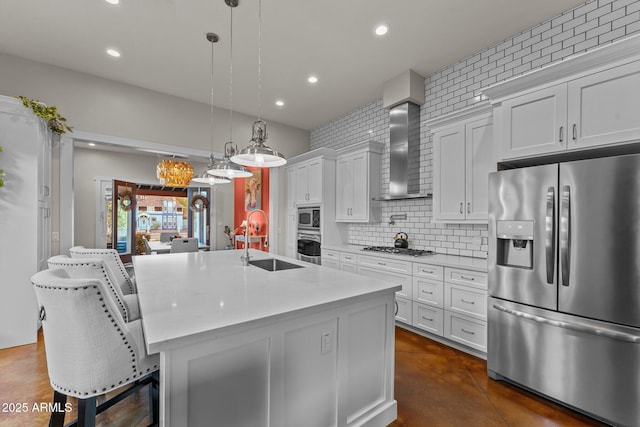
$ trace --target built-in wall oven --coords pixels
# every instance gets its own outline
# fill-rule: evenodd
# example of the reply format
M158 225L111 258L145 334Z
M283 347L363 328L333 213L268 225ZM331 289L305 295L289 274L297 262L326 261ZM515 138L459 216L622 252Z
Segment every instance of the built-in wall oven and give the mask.
M301 230L298 232L297 243L298 248L297 251L297 259L308 262L320 265L321 263L321 237L320 232L308 231Z

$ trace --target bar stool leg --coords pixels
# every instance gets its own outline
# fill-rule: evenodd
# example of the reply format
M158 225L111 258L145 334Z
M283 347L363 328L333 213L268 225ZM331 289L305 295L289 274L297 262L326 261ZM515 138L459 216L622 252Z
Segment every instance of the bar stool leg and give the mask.
M55 410L51 414L50 418L49 427L60 427L64 426L65 410L65 405L67 400L67 396L55 390L53 400Z
M93 397L85 399L78 399L78 427L95 427L96 417L96 397Z

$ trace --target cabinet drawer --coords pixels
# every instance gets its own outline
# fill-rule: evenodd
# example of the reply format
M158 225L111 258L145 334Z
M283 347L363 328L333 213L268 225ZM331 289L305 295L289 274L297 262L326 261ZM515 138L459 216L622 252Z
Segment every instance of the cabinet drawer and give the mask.
M350 264L356 264L357 260L357 255L350 253L342 253L341 251L340 256L340 262L343 264L347 263Z
M328 259L335 260L336 262L339 261L340 257L340 252L334 250L322 249L321 250L322 263L323 262Z
M321 260L321 264L326 267L334 268L335 269L339 269L339 264L338 260L327 258L323 255Z
M487 273L483 272L468 270L453 268L445 268L445 282L446 282L471 286L483 289L487 289Z
M385 272L381 270L358 265L357 273L362 275L386 281L391 284L402 285L402 290L396 292L396 296L412 299L412 277L400 274Z
M487 292L479 289L461 285L457 285L449 283L445 283L444 288L444 301L445 309L461 314L477 318L480 320L487 320Z
M435 280L439 280L442 281L444 276L444 268L441 266L427 264L413 263L413 275L416 276L423 277Z
M437 281L413 276L413 299L418 302L423 303L442 308L444 303L443 294L443 285L442 281Z
M444 310L423 304L413 301L413 326L437 335L442 336L444 331Z
M396 296L395 301L396 306L395 315L395 319L402 322L407 324L411 324L412 318L412 304L411 300L404 298Z
M487 340L487 323L467 316L445 311L444 334L445 337L475 349L486 352Z
M370 256L360 255L358 258L358 265L366 267L375 268L387 272L391 272L409 275L412 275L412 263L408 262Z

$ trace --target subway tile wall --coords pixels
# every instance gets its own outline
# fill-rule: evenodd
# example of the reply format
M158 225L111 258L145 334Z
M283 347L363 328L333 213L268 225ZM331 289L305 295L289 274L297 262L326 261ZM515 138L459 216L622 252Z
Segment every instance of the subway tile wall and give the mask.
M482 102L480 89L510 78L626 37L640 31L640 0L591 0L550 20L546 21L496 45L449 66L425 79L426 102L421 108L420 151L421 160L420 179L420 193L432 192L432 139L424 121ZM382 223L349 224L348 240L349 244L378 245L392 245L394 235L401 230L409 234L410 247L434 250L439 253L486 258L488 249L487 224L448 224L432 223L432 204L430 198L400 201L382 202ZM388 194L389 170L389 118L380 98L350 113L311 131L311 149L326 147L336 149L370 139L386 143L381 175L383 196ZM398 221L392 226L387 223L391 214L407 213L407 221Z

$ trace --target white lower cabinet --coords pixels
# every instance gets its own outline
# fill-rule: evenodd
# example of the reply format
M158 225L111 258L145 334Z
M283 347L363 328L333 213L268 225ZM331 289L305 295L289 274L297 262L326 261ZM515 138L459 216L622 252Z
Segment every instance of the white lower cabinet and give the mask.
M445 290L444 294L445 308L449 311L477 318L484 321L487 321L487 292L485 291L470 287L448 283L444 283Z
M339 269L339 260L340 252L333 250L321 249L321 261L322 265L328 267L332 268Z
M412 326L419 328L436 335L443 336L444 328L444 310L425 304L413 301L413 313Z
M449 339L486 353L487 339L487 273L454 268L445 268L444 277L444 293L445 317L444 336Z
M440 342L461 344L460 349L470 348L473 354L486 353L487 337L487 272L400 260L394 258L323 249L323 265L349 271L401 285L402 289L396 292L395 320L401 325L405 324L434 336L446 338Z
M357 259L357 270L358 274L366 275L373 278L386 280L392 283L401 285L402 289L396 292L396 303L398 307L396 316L396 320L404 323L411 324L412 320L412 303L411 305L413 291L412 272L412 262L399 261L386 258L364 255L359 255Z
M474 318L449 311L445 311L444 328L444 337L460 343L480 351L486 353L487 339L487 322L478 320Z
M406 298L400 297L396 295L396 305L395 320L403 322L407 324L412 324L412 301Z
M442 281L437 281L429 279L425 279L420 277L413 277L413 299L417 302L431 305L435 307L442 308L444 299L443 296L443 288Z

